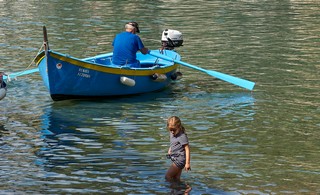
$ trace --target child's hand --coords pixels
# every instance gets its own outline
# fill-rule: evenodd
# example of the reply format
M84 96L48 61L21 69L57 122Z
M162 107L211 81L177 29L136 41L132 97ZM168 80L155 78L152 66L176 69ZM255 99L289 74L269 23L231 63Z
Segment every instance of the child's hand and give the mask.
M185 170L188 172L189 171L191 171L191 167L190 164L186 164L185 166Z

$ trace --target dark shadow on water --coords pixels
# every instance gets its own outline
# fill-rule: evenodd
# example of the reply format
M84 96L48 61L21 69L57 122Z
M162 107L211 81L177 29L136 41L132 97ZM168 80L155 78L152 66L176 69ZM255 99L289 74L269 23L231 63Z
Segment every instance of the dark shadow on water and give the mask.
M63 102L133 102L153 101L154 99L161 98L167 98L173 95L172 86L175 83L171 83L171 86L169 86L165 88L158 91L151 92L139 94L127 95L116 96L98 97L89 97L91 96L85 97L73 97L73 98L69 96L69 99L62 99L62 103ZM58 101L56 102L60 102L61 100L57 99Z
M174 181L172 182L167 182L168 186L168 187L170 190L169 194L172 195L183 195L202 194L221 195L231 195L232 193L225 192L222 190L214 189L206 188L208 189L204 192L199 192L202 191L196 188L198 187L193 188L190 183L183 181Z
M182 181L172 181L174 182L169 182L169 188L171 189L170 194L171 195L189 195L191 193L192 189L192 187L188 184Z

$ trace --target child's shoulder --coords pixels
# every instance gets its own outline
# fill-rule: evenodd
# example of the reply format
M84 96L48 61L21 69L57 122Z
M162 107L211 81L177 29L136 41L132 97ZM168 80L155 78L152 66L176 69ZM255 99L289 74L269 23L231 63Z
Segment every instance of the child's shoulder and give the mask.
M188 138L187 134L184 132L182 132L179 136L179 137Z

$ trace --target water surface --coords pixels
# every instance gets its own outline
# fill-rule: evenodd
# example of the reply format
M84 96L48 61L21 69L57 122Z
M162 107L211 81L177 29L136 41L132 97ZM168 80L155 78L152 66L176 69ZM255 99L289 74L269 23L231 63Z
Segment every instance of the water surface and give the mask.
M8 83L7 97L0 102L0 149L1 193L63 194L67 193L140 194L168 194L183 191L188 185L192 187L191 194L318 194L320 177L319 155L320 104L319 91L320 87L319 64L320 4L316 1L174 1L59 1L51 0L44 2L22 1L0 1L0 70L9 73L23 70L29 66L42 44L42 25L47 27L51 49L77 57L83 58L112 51L111 42L116 33L122 31L125 22L133 20L139 22L141 30L140 35L147 47L155 49L160 47L161 32L167 28L181 31L184 36L184 46L177 49L185 62L210 70L218 71L256 82L254 91L250 92L183 66L179 67L184 75L183 79L161 92L122 98L99 100L72 100L53 102L44 87L38 74L24 76ZM174 185L166 182L163 177L170 164L165 157L169 144L169 135L165 128L166 119L172 115L178 115L185 125L190 140L192 172L183 172L181 185Z

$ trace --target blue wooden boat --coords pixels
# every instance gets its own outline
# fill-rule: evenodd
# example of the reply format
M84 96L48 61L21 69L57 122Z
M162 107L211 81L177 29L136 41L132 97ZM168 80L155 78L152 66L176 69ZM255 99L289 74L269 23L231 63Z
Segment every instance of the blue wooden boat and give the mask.
M173 60L169 61L150 55L144 55L137 52L137 58L140 62L142 68L133 68L125 66L118 66L111 63L112 53L103 54L92 57L81 59L57 52L49 49L46 31L44 26L44 42L45 50L38 54L35 60L38 67L44 83L50 94L53 100L58 100L74 98L106 97L111 96L120 96L138 94L160 90L169 85L171 81L176 79L177 75L176 71L178 66ZM171 59L180 60L180 55L176 52L172 50L154 50L151 52L163 55Z
M34 73L39 71L42 77L43 81L53 100L58 100L74 98L89 98L121 96L138 94L161 90L169 85L172 80L176 80L181 78L182 74L176 70L181 65L202 72L219 79L249 90L253 90L255 83L251 81L243 79L216 71L212 70L208 70L182 61L180 55L173 48L182 46L183 41L182 35L179 31L167 29L163 31L161 40L162 46L162 50L152 50L146 55L137 52L137 58L142 66L138 68L134 68L127 66L120 66L112 64L112 53L103 54L83 59L73 57L49 49L46 27L43 27L44 37L44 51L40 52L35 59L38 68L18 72L10 74L10 78ZM5 88L1 87L1 98L5 96ZM9 79L9 76L3 76L3 79Z

